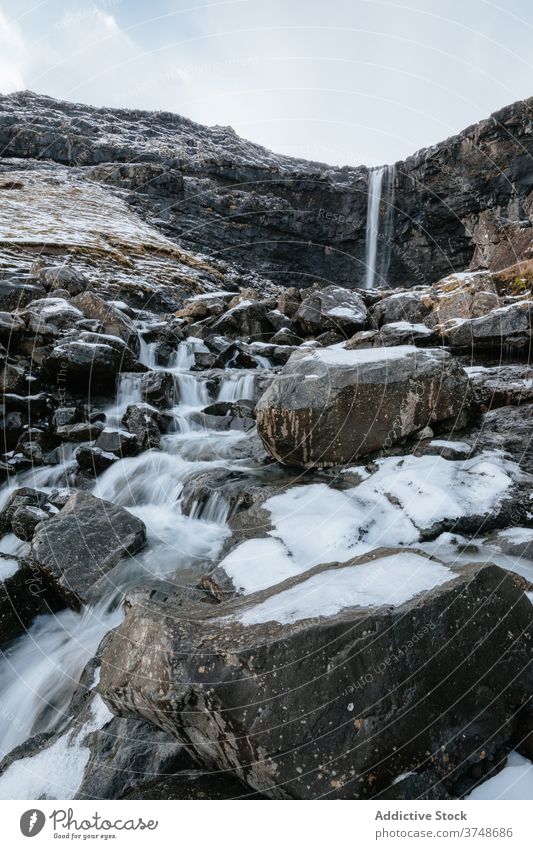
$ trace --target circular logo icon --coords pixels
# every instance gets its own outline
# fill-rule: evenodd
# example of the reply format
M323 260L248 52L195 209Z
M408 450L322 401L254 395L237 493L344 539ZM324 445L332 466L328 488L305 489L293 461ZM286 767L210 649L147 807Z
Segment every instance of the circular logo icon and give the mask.
M33 837L40 833L44 826L46 821L45 813L37 809L30 809L23 813L20 819L20 829L23 835L27 837Z

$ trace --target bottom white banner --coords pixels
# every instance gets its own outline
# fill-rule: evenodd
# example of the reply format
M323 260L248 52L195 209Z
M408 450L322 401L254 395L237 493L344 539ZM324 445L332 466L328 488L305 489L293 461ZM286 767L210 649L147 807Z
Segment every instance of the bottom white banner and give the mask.
M44 800L36 802L6 801L0 803L2 822L2 844L7 847L28 846L28 841L35 839L34 847L58 846L67 841L82 844L107 842L120 847L190 845L194 839L200 847L213 846L217 849L271 849L274 842L282 849L296 842L307 849L323 849L334 841L364 849L372 845L383 847L480 846L531 847L531 802L390 802L332 801L291 803L280 801L101 801L77 801L65 802Z

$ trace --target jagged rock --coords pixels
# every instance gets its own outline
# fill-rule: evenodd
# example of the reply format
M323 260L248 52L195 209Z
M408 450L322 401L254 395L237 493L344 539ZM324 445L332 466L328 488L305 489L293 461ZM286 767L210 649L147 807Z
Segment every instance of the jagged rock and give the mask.
M18 508L14 513L11 520L11 527L14 534L20 539L27 542L31 540L39 524L48 519L49 515L46 511L37 507L29 505L25 505Z
M396 776L416 769L429 758L449 794L482 752L489 764L500 747L510 748L518 709L529 700L533 673L526 672L532 635L531 605L508 572L481 564L450 568L424 558L405 549L395 553L385 549L341 565L320 566L277 587L210 608L190 607L186 618L159 604L133 605L124 622L110 637L104 649L99 689L106 703L119 715L146 720L171 733L206 767L233 771L252 788L277 798L372 798L388 787ZM394 570L404 568L419 577L408 587L396 583Z
M35 284L26 282L22 280L18 281L12 280L0 280L0 310L8 312L12 312L25 307L32 301L39 298L44 297L46 293L43 287Z
M493 409L501 406L527 404L533 402L533 369L528 365L502 365L498 366L471 366L466 369L473 387L476 399L487 408Z
M137 331L134 324L128 316L98 295L90 291L86 291L72 299L72 304L80 310L87 317L101 322L105 333L122 339L135 355L139 355L139 340Z
M293 324L290 318L278 309L268 311L267 316L270 323L275 330L278 331L285 329L293 329Z
M41 509L45 506L48 500L48 496L45 492L27 487L22 487L13 491L6 501L0 514L0 537L12 530L11 523L14 515L19 508L29 506Z
M63 441L70 442L82 442L94 440L99 436L103 428L103 424L98 421L93 422L80 422L73 424L67 424L59 426L55 428L55 435Z
M251 341L267 341L272 335L275 329L267 318L269 306L265 303L247 298L242 300L218 318L212 326L212 332L232 338L238 337L247 339Z
M256 406L258 432L268 452L282 464L304 467L340 465L378 449L392 445L400 439L433 423L449 419L458 427L465 423L472 400L472 392L465 372L447 352L441 351L401 347L349 351L342 347L328 348L295 355L274 379Z
M61 265L63 266L45 266L38 271L37 277L40 283L52 291L58 289L66 290L72 297L80 294L88 288L89 283L85 276L74 268L69 266Z
M24 367L15 363L5 362L0 371L0 391L4 393L16 393L22 391L27 388L27 382L26 373Z
M18 315L8 312L0 312L0 342L8 347L8 350L14 346L21 336L26 330L26 325L22 318Z
M76 388L85 389L89 383L93 388L99 385L106 390L114 386L116 375L122 371L132 371L136 366L136 361L132 352L126 346L121 350L116 346L103 341L97 342L89 342L81 340L70 340L61 343L54 348L46 359L45 368L54 378L73 389Z
M28 428L22 432L17 443L16 450L22 455L31 461L32 465L41 465L45 462L55 466L59 461L55 453L58 442L57 438L52 436L45 431L39 428Z
M118 431L105 428L99 435L94 446L105 453L110 453L119 458L137 455L141 449L136 434L122 430Z
M434 320L442 324L454 319L472 319L480 317L499 307L501 303L493 278L488 272L450 275L437 283L426 296L425 300L431 304Z
M533 426L533 405L528 404L521 406L508 406L491 410L482 417L480 428L471 434L473 445L484 448L491 448L504 451L510 455L526 472L533 473L533 443L531 439L531 434ZM512 524L521 524L516 521Z
M142 451L154 448L159 448L161 435L156 415L149 405L129 405L122 420L122 424L135 436L139 450Z
M282 328L273 335L270 340L270 344L277 346L299 346L303 341L301 337L288 328Z
M192 321L197 321L209 317L218 317L223 313L225 308L223 302L215 298L211 299L205 299L204 298L191 301L175 314L179 318L186 318Z
M14 449L23 432L27 420L20 413L21 412L8 412L3 415L0 414L0 426L2 435L2 439L0 445L6 453Z
M148 372L141 378L141 396L144 401L149 404L159 408L167 408L178 402L178 391L174 377L170 372L158 371L153 372Z
M427 345L436 342L436 338L434 332L424 324L412 324L400 321L387 324L382 327L380 331L381 342L383 346L411 345Z
M32 554L35 565L71 608L77 610L98 592L97 585L100 580L105 586L105 575L126 555L132 555L142 547L147 536L144 523L124 509L85 492L76 492L69 500L64 508L35 533L32 543Z
M101 449L94 446L81 446L76 452L76 459L81 469L89 471L96 475L104 471L117 461L118 457L113 453Z
M0 581L0 646L3 646L23 633L27 630L36 616L40 614L53 612L59 610L63 605L62 601L38 572L28 561L21 559L11 574Z
M79 320L83 319L83 313L63 297L48 297L47 298L31 301L23 315L27 323L28 330L32 335L50 336L59 335L59 331L73 328Z
M292 319L295 315L300 306L302 299L302 293L297 287L288 287L285 291L281 292L278 298L277 307L281 313Z
M370 310L370 320L373 327L378 328L389 323L404 322L412 324L425 324L431 320L431 310L429 305L423 301L422 292L398 292L384 298L376 303Z
M478 318L470 319L455 319L440 327L445 341L449 345L456 348L495 348L500 349L504 346L523 347L530 344L533 326L533 303L528 301L522 301L492 311Z
M90 732L84 742L90 751L90 756L84 771L82 782L76 792L76 799L109 799L132 798L132 794L140 794L145 798L149 787L157 780L177 779L176 773L193 768L192 760L175 738L147 723L142 721L114 717L99 730Z
M315 291L303 299L294 317L295 324L301 327L303 331L312 334L317 334L328 330L332 330L346 337L363 328L367 319L367 308L359 295L337 286L329 286L323 289Z
M376 330L367 330L363 331L359 331L356 333L346 342L344 347L348 350L356 350L360 348L365 348L380 347L382 344L382 338L380 333Z
M194 770L189 770L153 781L146 785L133 788L125 793L122 798L131 800L136 799L163 800L218 800L241 799L261 799L265 797L260 794L254 793L232 774Z

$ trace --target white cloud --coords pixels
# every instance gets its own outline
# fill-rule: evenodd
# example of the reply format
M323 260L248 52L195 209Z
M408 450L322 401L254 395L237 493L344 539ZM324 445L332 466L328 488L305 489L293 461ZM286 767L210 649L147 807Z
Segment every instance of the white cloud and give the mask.
M8 93L25 88L25 70L27 62L27 52L21 35L17 28L7 20L0 8L0 93Z

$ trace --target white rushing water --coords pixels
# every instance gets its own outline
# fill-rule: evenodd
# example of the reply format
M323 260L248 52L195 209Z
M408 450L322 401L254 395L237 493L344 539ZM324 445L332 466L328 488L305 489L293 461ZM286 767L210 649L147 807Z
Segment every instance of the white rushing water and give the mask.
M369 171L368 180L368 194L366 228L365 257L366 271L364 288L369 289L375 286L381 286L386 285L392 245L392 232L394 215L395 166L380 166Z
M235 400L254 397L255 376L228 368L212 398L204 375L189 370L194 363L194 353L204 347L202 340L189 339L180 344L167 369L155 365L155 348L150 345L141 346L141 358L150 368L172 372L175 381L177 404L166 412L170 420L167 434L161 439L161 450L149 450L137 456L117 461L97 479L93 488L94 494L124 507L144 521L147 529L147 545L137 556L125 560L108 575L106 596L80 613L69 610L39 616L26 633L11 644L0 658L0 758L36 733L58 731L68 724L70 701L86 664L94 655L104 635L122 621L122 596L132 587L152 579L170 580L177 584L195 582L205 571L205 564L215 559L228 532L226 525L228 507L214 492L198 519L195 509L190 517L181 512L181 496L184 482L192 473L216 468L243 469L247 459L232 459L236 446L243 446L239 456L246 458L246 441L250 436L238 430L222 431L208 429L193 418L202 408L216 400ZM0 505L6 500L10 491L23 485L49 491L62 487L74 487L76 445L65 445L60 463L55 466L35 468L21 474L0 492ZM128 406L141 402L141 374L124 374L119 377L116 398L105 411L107 428L117 429ZM22 543L9 534L0 548L7 555L18 552ZM32 794L31 769L25 786L24 771L18 771L17 792ZM16 568L16 560L2 558L5 577ZM54 789L49 787L50 797L54 799Z

